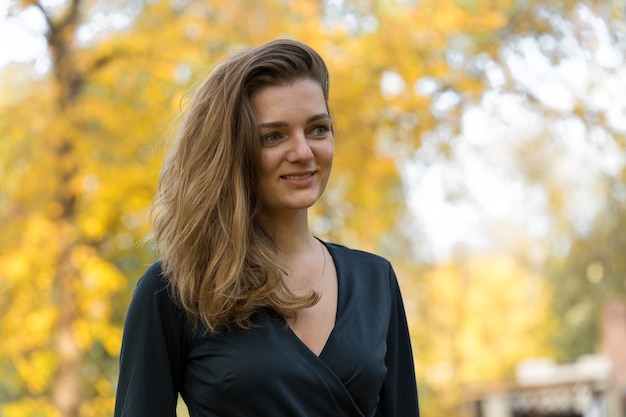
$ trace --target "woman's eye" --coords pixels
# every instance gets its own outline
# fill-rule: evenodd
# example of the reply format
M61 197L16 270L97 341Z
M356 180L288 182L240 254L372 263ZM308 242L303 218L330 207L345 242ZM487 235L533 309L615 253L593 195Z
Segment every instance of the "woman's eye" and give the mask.
M262 136L262 141L264 145L271 145L279 141L281 136L277 133L271 133Z
M321 126L315 126L313 129L313 134L318 136L322 136L326 135L329 131L330 130L328 126L324 126L320 125Z

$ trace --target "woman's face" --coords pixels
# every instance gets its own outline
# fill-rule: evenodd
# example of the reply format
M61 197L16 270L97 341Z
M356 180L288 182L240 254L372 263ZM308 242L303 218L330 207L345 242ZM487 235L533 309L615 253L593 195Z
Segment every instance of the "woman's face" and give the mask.
M310 79L301 79L289 84L267 87L260 90L252 96L252 102L262 135L260 157L259 190L265 214L306 209L313 205L322 194L327 184L331 170L334 151L334 141L331 126L331 121L321 87L318 83Z

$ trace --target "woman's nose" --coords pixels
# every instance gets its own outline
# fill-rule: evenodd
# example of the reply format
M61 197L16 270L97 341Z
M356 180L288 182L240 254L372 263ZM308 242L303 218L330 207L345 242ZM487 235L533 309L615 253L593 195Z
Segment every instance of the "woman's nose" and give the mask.
M303 132L299 132L291 137L291 147L290 151L288 155L288 159L290 162L307 161L313 159L313 152L307 140L306 136Z

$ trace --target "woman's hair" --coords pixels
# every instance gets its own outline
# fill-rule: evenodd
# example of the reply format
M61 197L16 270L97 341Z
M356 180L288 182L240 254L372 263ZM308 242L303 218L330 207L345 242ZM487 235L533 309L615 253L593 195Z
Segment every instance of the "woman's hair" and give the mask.
M329 87L328 71L321 57L309 46L293 40L277 40L258 47L246 49L232 56L217 66L193 93L175 141L164 161L160 174L157 193L152 204L153 236L172 295L195 324L200 320L209 332L217 332L230 325L246 328L250 326L250 316L263 307L272 308L284 317L294 317L297 311L315 304L319 297L313 292L299 298L287 289L282 279L284 273L273 241L257 222L261 201L257 185L261 136L251 97L264 87L288 84L301 79L310 79L319 83L327 103Z

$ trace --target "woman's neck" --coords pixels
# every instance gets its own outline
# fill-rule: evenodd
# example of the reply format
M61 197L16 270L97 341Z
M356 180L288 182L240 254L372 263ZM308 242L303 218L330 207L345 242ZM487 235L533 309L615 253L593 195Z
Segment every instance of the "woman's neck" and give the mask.
M271 237L279 252L285 254L288 259L303 251L308 251L316 242L309 229L307 211L305 210L295 213L283 213L271 215L262 213L260 216L260 224L268 235Z
M272 239L277 249L277 255L285 269L284 284L295 294L303 295L312 290L319 291L326 267L326 258L324 246L311 233L308 226L306 211L295 214L291 213L283 213L279 216L268 216L266 212L260 219L261 226Z

